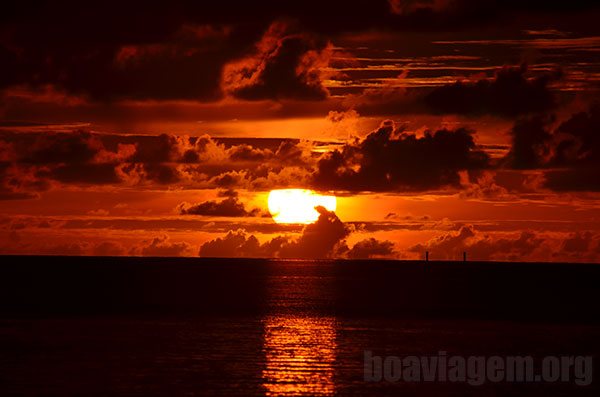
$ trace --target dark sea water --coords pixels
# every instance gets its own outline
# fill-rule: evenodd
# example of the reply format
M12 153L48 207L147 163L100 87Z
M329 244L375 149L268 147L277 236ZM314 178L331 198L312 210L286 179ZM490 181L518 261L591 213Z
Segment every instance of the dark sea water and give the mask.
M598 356L600 349L599 295L600 267L592 265L453 263L226 260L115 258L54 258L40 257L27 261L18 257L4 257L0 266L0 396L332 396L441 396L546 396L599 395L597 382L581 387L571 382L495 383L487 382L479 386L446 382L368 382L364 380L364 351L381 356L432 356L443 350L450 355L502 356L530 355L537 359L550 355Z

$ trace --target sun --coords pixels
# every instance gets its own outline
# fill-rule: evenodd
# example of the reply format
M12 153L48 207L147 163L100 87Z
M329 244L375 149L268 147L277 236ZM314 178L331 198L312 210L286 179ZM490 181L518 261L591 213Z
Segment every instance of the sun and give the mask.
M269 211L276 223L296 223L307 224L315 222L318 218L320 214L314 208L321 205L329 211L336 211L336 197L331 195L321 195L311 190L303 189L281 189L279 190L273 190L269 193L268 200L268 205Z

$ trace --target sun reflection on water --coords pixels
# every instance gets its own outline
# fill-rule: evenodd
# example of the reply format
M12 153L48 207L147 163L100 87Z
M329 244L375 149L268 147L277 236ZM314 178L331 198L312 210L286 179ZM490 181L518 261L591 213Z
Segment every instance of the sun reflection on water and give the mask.
M264 319L264 348L266 359L266 366L262 375L264 387L268 396L329 396L335 394L334 371L334 366L336 351L336 336L335 319L328 317L304 317L282 316L269 316Z

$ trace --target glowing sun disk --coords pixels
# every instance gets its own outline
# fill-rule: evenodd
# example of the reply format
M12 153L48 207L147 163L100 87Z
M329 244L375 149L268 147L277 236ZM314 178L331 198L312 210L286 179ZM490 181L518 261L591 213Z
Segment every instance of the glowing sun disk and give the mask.
M336 196L321 195L311 190L303 189L282 189L280 190L274 190L269 193L268 200L268 209L276 223L302 223L306 224L315 222L318 218L320 214L314 208L321 205L329 211L336 211Z

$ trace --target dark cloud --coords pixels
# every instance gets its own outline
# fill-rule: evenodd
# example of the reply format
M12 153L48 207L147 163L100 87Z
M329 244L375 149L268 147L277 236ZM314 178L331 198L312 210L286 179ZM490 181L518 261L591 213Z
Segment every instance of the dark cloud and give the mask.
M239 98L248 100L279 99L291 98L305 100L324 99L328 94L321 81L321 73L320 68L327 65L328 60L326 43L321 42L315 37L299 32L290 32L290 28L287 23L279 22L271 25L260 41L256 45L256 52L248 56L225 65L223 72L222 85L225 92Z
M61 165L47 172L42 171L38 172L38 176L43 178L45 177L66 184L85 184L90 185L117 184L122 182L116 172L114 164L69 164L67 165Z
M553 254L556 259L581 262L597 262L600 255L600 236L596 233L593 232L589 231L579 231L571 234L565 238L560 245L560 250Z
M0 199L36 198L40 192L66 185L113 185L169 187L202 189L207 188L265 190L302 185L320 190L336 190L340 193L370 191L386 192L439 190L448 188L461 189L463 198L495 198L517 191L532 191L543 187L558 191L599 190L600 144L596 132L600 127L600 112L597 105L576 114L554 127L553 116L538 114L518 118L510 132L512 144L505 158L488 157L486 148L476 144L474 132L465 128L441 129L436 131L410 132L388 120L364 138L353 138L322 154L318 151L318 143L295 140L252 139L248 144L242 139L226 141L205 135L197 137L169 134L155 136L103 134L80 130L69 132L0 132ZM207 204L199 203L196 211L203 213L240 213L238 200L233 192L230 199ZM520 170L540 170L537 186ZM504 181L509 173L514 177L512 182ZM493 177L485 172L489 170L497 174ZM247 214L254 215L253 210L246 210Z
M569 168L548 170L543 173L543 187L559 192L582 192L589 191L596 192L600 191L600 170L593 168L585 167L587 168Z
M131 249L130 254L134 255L151 256L184 256L190 254L191 246L186 242L174 242L170 240L169 236L164 235L153 238L152 240L143 242L140 246L135 247Z
M410 251L422 254L426 251L430 251L430 257L435 259L458 260L462 259L463 252L467 252L468 258L474 260L512 260L510 261L528 260L536 250L540 248L544 239L529 231L522 231L517 236L503 237L497 237L489 235L483 235L475 230L472 226L468 225L463 227L457 232L451 232L439 236L424 244L419 244L410 248Z
M179 182L181 177L180 173L176 166L166 163L133 163L125 162L115 167L116 172L119 177L119 181L116 183L125 183L129 185L142 185L155 184L167 186Z
M221 197L231 197L233 198L238 197L238 192L232 189L228 189L226 190L222 190L217 193L218 196Z
M37 194L24 192L19 192L11 191L5 188L6 187L1 187L0 190L0 201L3 200L20 200L37 198L39 197Z
M192 16L186 17L180 5L150 4L110 5L88 4L85 8L74 2L61 2L54 4L40 2L6 22L13 32L8 36L6 45L20 55L15 58L11 52L6 56L13 66L11 76L6 78L6 85L26 84L31 86L56 85L71 93L80 94L95 100L107 101L117 99L189 99L212 100L220 97L219 80L222 65L252 43L255 35L229 30L225 25L199 21Z
M281 143L277 149L275 154L278 159L282 161L289 162L297 162L301 159L305 152L302 147L300 147L298 143L290 140L286 140Z
M13 159L14 181L28 185L29 189L44 190L48 187L50 180L68 184L74 183L85 184L115 184L121 182L115 170L115 166L118 162L121 153L107 151L102 142L97 136L85 131L77 131L73 133L47 133L36 135L24 134L18 137L13 136L6 137L12 141L14 150L12 154Z
M234 188L246 185L244 183L245 175L242 173L234 171L228 171L230 172L225 172L218 175L214 177L210 180L210 184L220 188Z
M47 190L51 187L51 183L47 180L36 175L37 169L31 166L19 166L13 163L7 162L0 162L0 198L3 200L13 200L30 199L39 197L39 193Z
M143 174L145 179L147 180L156 182L160 184L172 184L178 182L180 178L179 173L177 169L167 164L145 163L143 166Z
M241 144L231 148L229 151L229 158L234 161L251 161L249 162L265 161L273 156L273 152L267 149L259 149L247 144Z
M243 203L238 199L237 194L227 197L226 199L219 201L207 201L202 203L196 204L181 203L177 208L178 212L183 215L217 216L222 217L250 217L260 215L261 211L256 208L248 211Z
M553 116L539 115L518 119L511 131L512 141L512 146L505 160L510 167L518 169L543 169L543 186L556 191L600 191L600 172L598 168L600 161L600 106L592 105L588 110L574 114L555 128L551 129L551 124L554 120Z
M587 20L586 26L592 26L597 17L597 4L591 1L577 0L566 2L499 0L480 1L476 0L357 0L350 2L341 0L290 2L255 1L251 2L202 2L187 0L148 3L107 1L75 2L77 1L42 1L24 4L13 2L4 8L0 21L0 63L4 66L0 78L0 88L19 86L38 88L50 85L87 99L104 102L122 99L186 99L210 101L223 97L220 81L224 66L235 60L262 57L261 61L243 71L260 77L260 82L247 89L234 90L238 95L254 99L262 97L272 99L284 97L318 98L326 94L309 69L303 69L310 61L310 57L323 48L320 41L348 32L362 32L378 29L386 31L458 31L483 26L511 24L516 29L530 29L531 22L544 17L545 25L568 31L579 28L568 15L572 12ZM252 51L262 34L273 22L282 19L299 21L302 32L312 32L317 38L316 46L304 37L284 36L278 49ZM281 87L272 84L278 77Z
M135 146L126 144L120 144L110 145L114 151L108 149L100 135L95 134L85 131L76 131L67 133L49 132L39 133L15 133L5 132L0 134L0 143L11 143L3 148L8 150L1 155L6 160L0 168L0 178L5 190L13 193L8 195L14 198L31 195L48 189L55 183L90 185L99 184L118 184L122 181L115 168L135 152Z
M507 155L507 159L512 168L521 169L533 169L541 167L547 160L551 150L549 146L552 136L548 129L550 122L553 120L545 115L537 115L532 117L522 118L516 121L510 132L512 140L512 147Z
M56 255L79 256L86 254L86 248L85 244L80 243L76 242L66 243L62 244L50 245L44 247L38 250L38 254L47 255Z
M31 146L21 147L21 161L36 164L61 163L81 163L90 162L99 151L103 149L102 143L86 131L77 131L73 133L43 134L37 135L35 140Z
M552 165L561 166L593 167L600 165L600 104L593 104L588 111L580 112L573 115L559 126L555 133L558 143L554 151L554 155L551 161Z
M156 136L145 136L100 134L79 130L71 132L56 132L52 131L37 133L0 132L0 173L5 198L18 198L31 192L47 190L53 182L68 184L115 184L126 183L131 185L153 183L169 185L181 182L184 175L188 178L188 183L199 178L208 179L219 174L240 166L235 164L242 153L254 152L264 154L263 158L246 154L247 160L245 166L253 166L249 163L262 164L260 160L270 156L271 151L252 147L247 145L235 145L227 149L208 136L193 137L163 134ZM203 164L203 169L194 169L193 165Z
M205 257L274 257L280 247L275 243L283 243L287 240L283 238L277 238L265 244L261 244L255 236L251 235L240 229L236 231L230 231L224 236L205 243L200 247L199 255Z
M394 245L391 241L380 241L374 238L370 238L357 242L347 254L347 257L351 259L387 258L391 257L395 254Z
M282 246L280 253L281 257L302 258L324 258L337 256L339 251L345 247L345 238L350 234L351 230L338 218L334 212L328 211L323 207L320 206L315 208L320 214L318 219L315 223L307 225L299 239Z
M121 244L108 241L100 243L93 247L92 254L95 256L120 256L126 254L126 250Z
M392 13L400 15L409 15L418 12L429 11L429 12L445 10L460 2L453 0L388 0Z
M467 260L533 261L547 261L592 262L597 261L600 253L600 240L597 232L588 230L565 234L555 234L538 231L524 230L518 232L502 233L493 233L483 232L471 225L464 225L457 231L451 231L440 235L425 243L412 246L409 250L423 256L425 251L430 251L430 258L437 260L462 260L463 252L467 252Z
M564 240L562 246L562 250L569 253L584 253L588 251L592 246L594 242L594 238L593 234L589 231L585 232L576 232L569 237Z
M424 103L424 94L416 89L411 89L399 88L392 85L386 85L376 88L369 88L364 90L359 94L355 94L347 95L343 101L344 106L356 110L362 115L372 115L381 116L386 115L423 113L429 111L427 107ZM396 79L401 80L405 74Z
M314 185L320 188L353 191L384 191L437 189L446 186L458 186L460 181L459 171L485 168L488 164L487 155L477 149L471 131L461 128L454 130L443 129L433 132L427 131L423 137L396 129L393 123L388 121L383 123L381 127L367 136L364 140L357 140L347 144L340 150L335 150L326 154L318 163L318 169L313 178Z
M262 244L254 235L248 234L245 230L229 231L226 235L207 242L201 246L199 254L205 257L268 257L313 259L336 258L354 258L391 257L395 255L393 242L385 241L381 242L373 238L359 242L350 249L347 245L346 240L353 230L353 226L343 223L334 212L328 211L322 207L316 207L320 214L317 222L305 226L300 236L296 238L289 236L278 236Z
M165 162L174 161L177 154L177 148L180 142L176 136L167 134L161 134L155 137L141 137L135 142L136 148L135 154L131 159L132 162L148 163Z
M300 237L295 239L284 236L277 237L261 245L255 236L249 235L244 230L230 231L226 236L204 243L200 249L200 256L227 257L235 256L250 257L314 258L325 258L338 256L347 249L345 245L345 239L351 231L335 214L322 207L316 207L320 214L317 222L305 226Z
M504 116L514 116L531 113L547 111L556 105L555 100L548 86L560 76L559 72L545 74L537 77L528 78L527 69L524 65L517 67L506 66L497 71L493 79L482 79L474 82L466 81L458 81L453 84L440 87L435 89L425 97L425 102L435 113L475 115L490 114Z
M101 135L82 130L76 130L69 132L48 131L33 133L23 133L4 131L0 132L0 150L4 146L5 151L2 155L8 161L17 162L22 164L52 166L63 164L70 164L77 165L89 163L103 163L123 161L126 157L126 152L131 154L135 151L133 145L117 144L111 144L105 141Z

